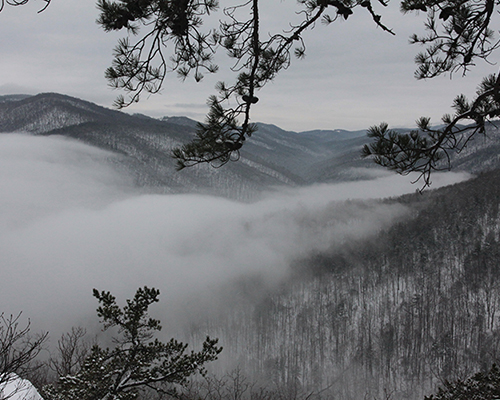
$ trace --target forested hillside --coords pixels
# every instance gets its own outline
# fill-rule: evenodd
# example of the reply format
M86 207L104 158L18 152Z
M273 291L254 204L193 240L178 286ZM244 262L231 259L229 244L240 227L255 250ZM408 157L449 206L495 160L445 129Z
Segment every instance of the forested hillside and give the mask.
M312 390L324 389L329 398L342 399L383 398L390 393L391 399L421 399L445 380L464 378L481 369L486 369L500 357L500 282L499 267L500 243L499 232L500 171L493 171L470 181L423 194L409 195L389 202L401 202L412 210L412 217L383 232L371 240L348 244L327 254L319 254L297 263L295 278L282 286L279 293L268 294L264 300L251 306L244 302L217 325L212 320L197 331L217 335L225 348L223 358L228 362L237 360L240 367L261 379Z
M25 132L37 135L59 135L76 139L97 147L122 154L117 166L133 175L137 184L149 191L164 193L209 193L242 200L255 199L262 190L268 190L277 186L295 186L315 183L347 181L372 178L376 167L371 160L360 158L361 147L369 141L364 131L351 132L339 129L333 130L298 132L286 131L274 125L259 123L257 132L250 138L241 152L239 162L230 163L223 168L215 168L209 165L200 165L177 172L170 150L191 140L196 129L197 122L185 117L167 117L156 119L139 114L131 115L99 106L83 100L55 93L44 93L34 96L18 95L0 96L0 132ZM460 155L451 155L454 170L462 170L475 173L500 167L500 137L496 124L487 124L485 135L475 138ZM406 129L396 129L402 133Z
M200 165L177 172L175 160L171 156L171 150L191 140L195 131L197 122L184 117L166 117L160 120L141 115L131 115L101 107L86 101L55 93L46 93L33 96L6 96L0 103L0 132L26 132L37 135L59 135L76 139L97 147L121 154L117 167L130 172L138 185L149 191L164 193L209 193L242 200L256 198L260 192L278 186L294 186L334 180L346 180L359 173L350 169L370 166L370 161L360 159L359 152L366 139L363 132L329 131L319 131L300 133L285 131L273 125L260 124L258 131L242 152L238 163L230 163L223 168L215 168L209 165ZM323 161L341 157L342 161L334 168L330 165L317 165Z
M500 139L496 125L489 125L485 136L475 139L463 152L451 159L455 168L481 174L476 179L451 186L396 198L369 202L351 201L352 209L366 215L382 206L395 211L391 218L392 226L379 229L376 234L327 237L331 247L325 251L323 246L313 254L304 249L300 259L294 259L290 276L283 282L266 282L257 272L228 280L227 287L220 289L220 303L206 303L207 313L189 315L189 307L181 307L182 318L173 325L188 321L186 335L189 343L202 342L207 334L219 338L224 351L212 370L219 374L238 367L243 375L267 387L283 387L288 391L284 399L301 398L297 393L315 393L315 398L333 398L337 400L378 399L422 399L445 380L464 378L499 361L500 353L500 230L499 226L500 180ZM277 186L289 187L379 176L380 171L367 169L371 160L361 160L359 151L366 139L363 132L329 131L287 132L273 125L259 124L259 130L246 145L239 161L219 169L206 165L175 172L175 162L170 156L170 149L192 138L197 122L181 117L154 119L140 115L132 116L59 94L36 95L0 98L0 132L26 132L33 135L58 135L79 140L121 155L113 158L114 166L132 175L141 193L210 193L241 200L252 200L262 192ZM303 217L304 232L330 232L320 226L344 219L346 231L357 229L358 214L342 215L348 209L332 205L329 215ZM270 235L252 229L252 219L235 224L249 239L270 240ZM214 248L224 262L228 252L237 257L244 257L229 239L224 246ZM219 225L212 224L194 241L190 236L188 249L197 249L197 241ZM200 269L211 250L202 247ZM301 218L292 208L283 218ZM107 236L102 243L111 243Z

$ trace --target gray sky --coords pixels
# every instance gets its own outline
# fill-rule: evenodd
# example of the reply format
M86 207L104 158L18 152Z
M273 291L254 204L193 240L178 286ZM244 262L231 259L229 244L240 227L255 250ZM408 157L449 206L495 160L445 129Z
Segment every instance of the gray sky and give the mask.
M396 1L388 9L378 11L384 15L382 21L397 33L393 37L375 26L369 17L360 8L346 21L338 21L329 26L318 25L315 30L306 33L307 55L306 60L294 60L291 67L260 92L261 100L254 109L253 120L276 124L285 129L298 131L313 129L363 129L386 120L392 127L412 126L419 116L430 116L436 124L443 113L451 112L450 105L455 95L462 93L472 97L481 76L496 71L496 67L481 64L464 79L458 74L453 77L440 77L430 81L417 81L413 78L414 66L413 59L419 48L408 44L408 36L413 32L422 33L424 15L401 15ZM94 1L72 0L54 0L47 10L40 14L36 12L44 3L39 0L34 0L26 6L6 8L0 15L0 94L52 92L66 93L110 108L118 92L109 88L103 74L112 61L112 51L121 33L105 33L95 22L98 13ZM181 83L174 74L167 78L162 94L143 98L140 103L128 108L126 112L140 112L154 117L180 115L202 120L207 109L206 98L214 92L214 84L220 80L229 81L228 65L222 64L220 72L197 84L191 81ZM287 28L287 21L294 16L295 0L262 0L263 20L266 26ZM228 1L221 0L221 6Z

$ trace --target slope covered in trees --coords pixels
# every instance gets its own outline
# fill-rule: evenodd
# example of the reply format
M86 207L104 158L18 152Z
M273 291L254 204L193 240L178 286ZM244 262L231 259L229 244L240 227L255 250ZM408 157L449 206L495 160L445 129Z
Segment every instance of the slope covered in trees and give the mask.
M285 131L276 126L262 123L258 124L259 129L241 152L241 162L228 164L225 168L216 169L203 164L180 172L175 171L175 161L171 156L171 149L191 140L197 125L196 121L178 117L168 117L158 120L142 115L131 115L108 109L80 99L54 93L47 93L34 96L3 96L0 100L0 132L27 132L38 135L60 135L77 139L94 146L115 152L121 155L119 167L132 173L137 184L153 191L171 193L188 192L211 193L239 199L249 199L254 197L262 190L277 186L292 186L323 182L334 182L357 179L370 178L371 172L365 169L374 166L370 160L360 158L360 152L367 139L363 131L352 132L337 130L298 132ZM476 173L500 167L500 158L496 150L500 149L500 135L496 124L486 124L486 134L475 138L460 154L453 156L452 163L453 169Z
M71 97L53 93L46 94L0 102L0 132L27 132L38 135L60 135L76 139L97 147L112 151L121 155L119 166L132 174L137 184L152 191L172 193L186 192L211 193L239 199L247 199L257 196L260 191L275 186L294 186L309 183L345 179L348 168L368 166L370 162L359 159L359 151L365 140L363 132L330 131L298 133L285 131L273 125L261 124L259 132L243 152L240 163L231 163L228 168L218 169L202 165L178 173L175 169L175 161L171 156L172 148L192 140L197 122L184 118L166 118L159 120L142 115L130 115L98 106L92 103ZM340 156L346 158L333 168L325 162Z
M500 253L499 205L500 193L500 170L482 174L476 179L432 192L410 195L389 202L400 202L412 210L412 217L379 234L377 238L344 245L328 254L319 254L297 264L295 278L283 286L278 293L271 293L262 301L250 307L243 305L217 325L212 321L200 327L200 332L210 332L219 337L225 348L224 360L239 360L239 365L261 379L308 389L326 388L326 393L337 399L382 398L389 393L393 399L418 399L431 392L444 381L467 377L479 370L487 370L500 356L500 280L498 260Z

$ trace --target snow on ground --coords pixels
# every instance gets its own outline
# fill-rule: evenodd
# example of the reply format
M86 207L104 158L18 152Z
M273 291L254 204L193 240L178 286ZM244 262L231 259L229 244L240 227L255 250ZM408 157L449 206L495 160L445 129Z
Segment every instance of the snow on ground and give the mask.
M25 379L23 379L12 373L6 382L0 384L0 400L43 400L43 399L31 382Z

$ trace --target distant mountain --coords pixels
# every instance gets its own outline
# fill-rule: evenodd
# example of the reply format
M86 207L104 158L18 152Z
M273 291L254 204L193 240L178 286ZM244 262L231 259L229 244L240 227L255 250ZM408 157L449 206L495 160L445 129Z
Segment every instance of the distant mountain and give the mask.
M27 132L37 135L58 135L75 138L88 144L120 154L120 168L126 168L135 178L137 184L155 192L192 192L216 194L244 200L255 197L260 191L283 185L292 186L323 182L330 182L369 178L376 167L369 159L360 159L360 150L367 141L365 131L325 130L313 130L299 133L286 131L274 125L259 123L258 130L243 147L240 161L218 169L207 165L200 165L177 172L175 168L175 161L170 156L171 149L191 140L195 132L197 122L185 117L167 117L156 119L140 114L131 115L68 96L54 93L45 93L34 96L22 95L0 96L0 132ZM469 144L468 148L453 160L455 168L475 172L500 166L500 137L497 127L490 125L485 139L479 138Z
M174 123L178 125L181 125L186 126L192 129L196 129L198 122L189 118L181 116L176 116L168 117L166 116L160 119L161 121Z
M319 162L340 156L349 158L353 164L361 166L370 163L359 158L359 150L364 138L363 132L355 132L351 135L346 131L323 131L300 133L285 131L273 125L259 124L259 129L241 152L241 160L218 169L203 164L180 172L175 172L175 161L170 156L171 149L191 140L195 131L197 122L184 117L167 117L155 119L140 114L132 115L102 107L86 101L55 93L45 93L34 96L10 96L8 101L0 101L0 132L27 132L37 135L58 135L75 138L91 145L116 152L122 155L120 161L135 177L138 184L159 192L191 192L214 193L246 200L264 189L282 185L292 186L328 180L332 177L323 171L329 169L328 165L314 166Z
M15 95L4 95L0 96L0 103L3 102L15 101L22 100L26 98L31 97L31 95L17 94L13 94Z
M361 147L368 141L365 131L350 132L341 130L298 132L285 131L274 125L258 123L258 130L245 145L245 152L252 154L252 156L270 160L277 165L282 166L299 176L307 183L347 180L342 175L346 169L358 168L378 168L369 160L364 160L360 158ZM334 165L330 161L334 159L341 160L335 167L335 172L331 169Z
M474 173L479 173L485 171L492 170L500 167L500 120L486 125L486 130L485 134L478 134L468 143L466 148L459 154L452 156L452 164L453 168L459 169Z

